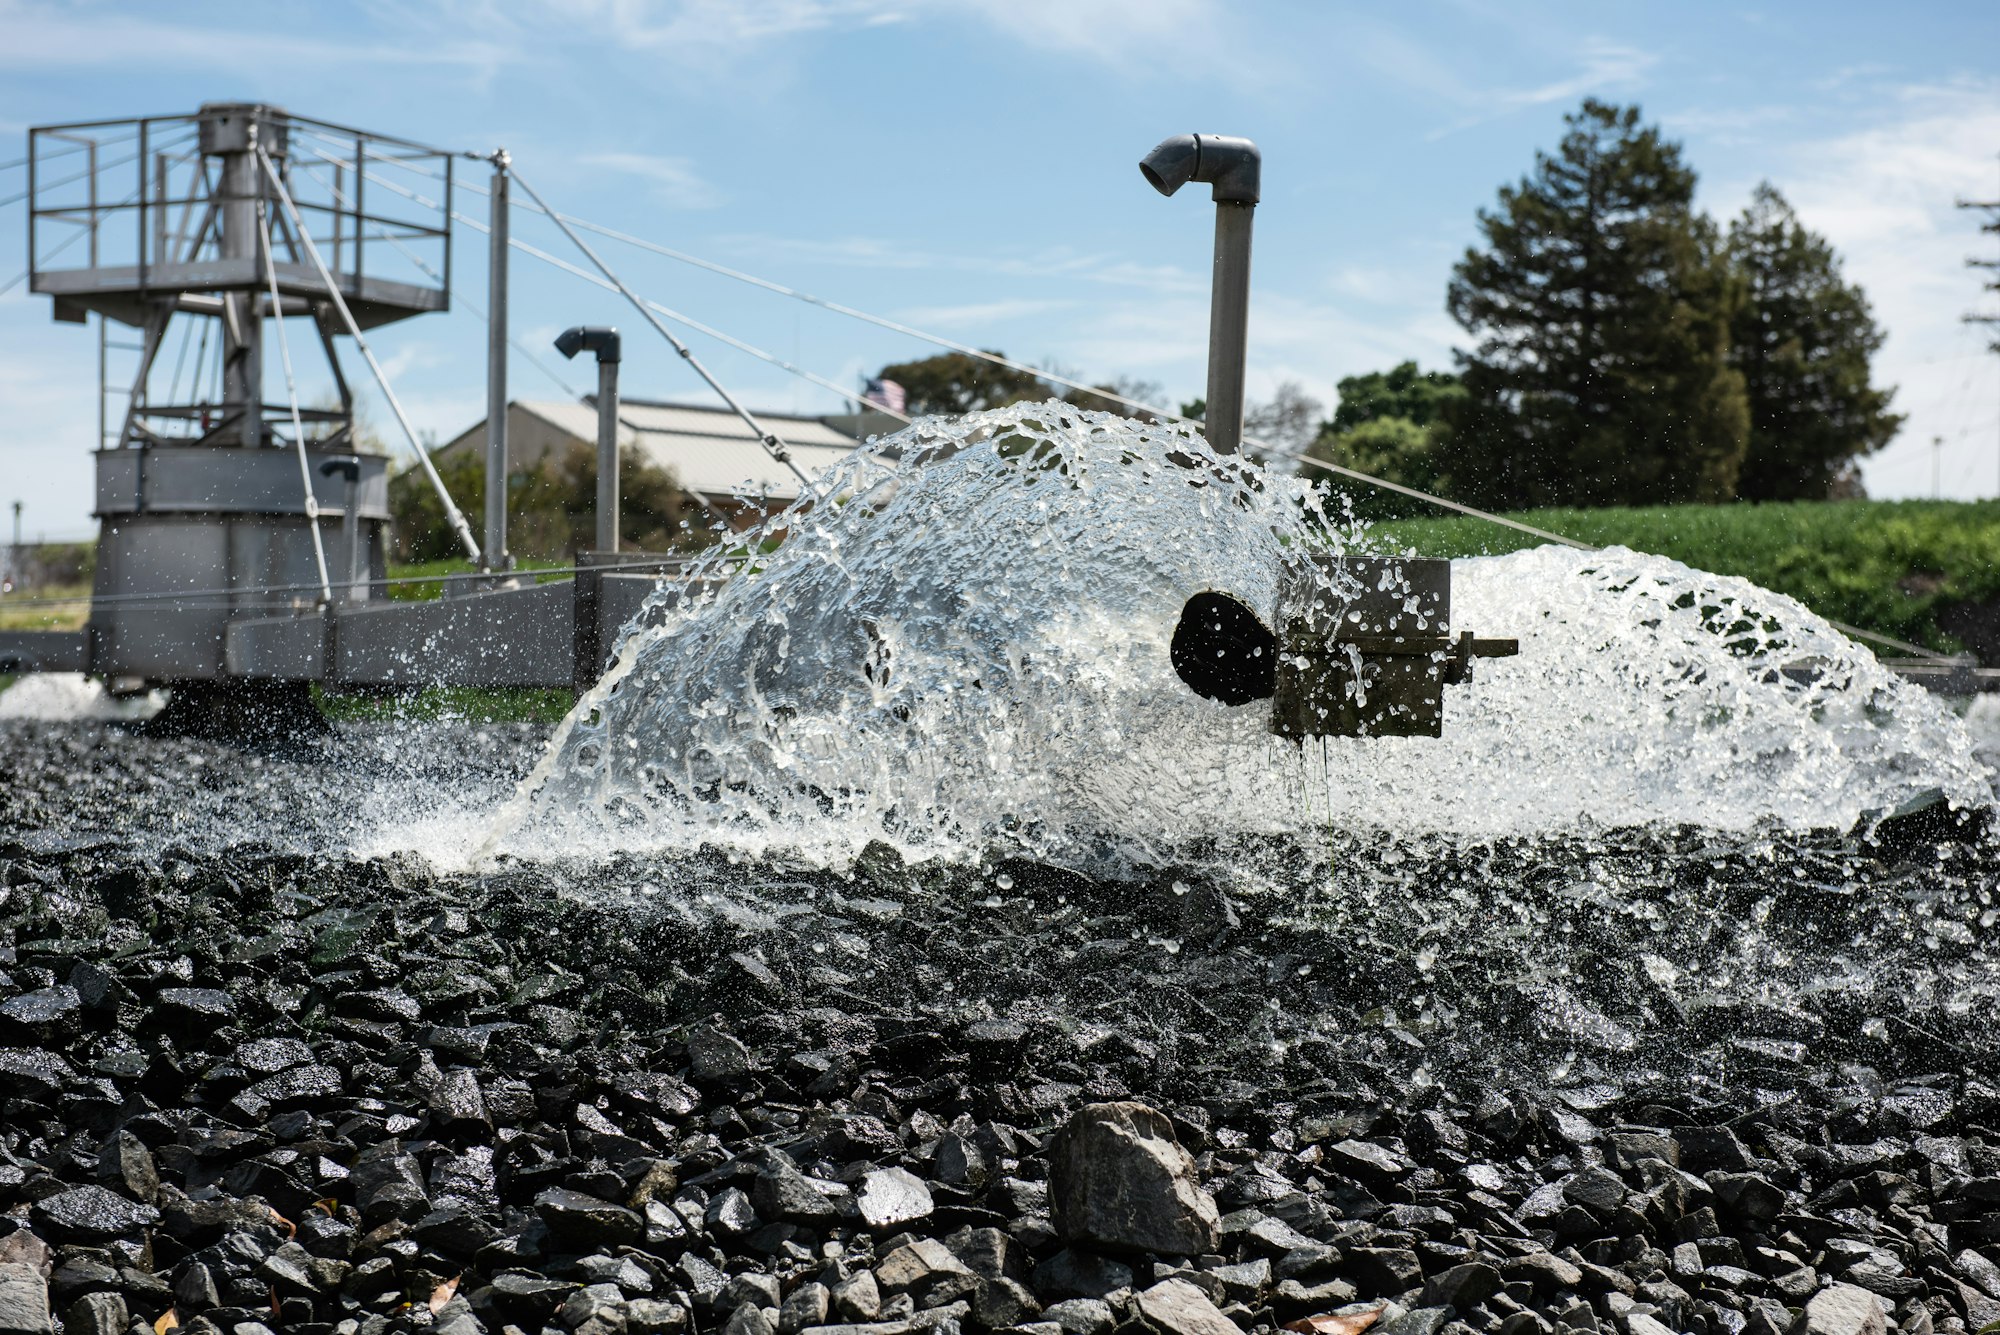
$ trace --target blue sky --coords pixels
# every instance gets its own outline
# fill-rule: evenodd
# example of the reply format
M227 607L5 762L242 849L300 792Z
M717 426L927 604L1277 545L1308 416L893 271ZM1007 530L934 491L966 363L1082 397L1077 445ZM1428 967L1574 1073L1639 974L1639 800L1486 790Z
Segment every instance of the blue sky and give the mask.
M1427 4L1223 3L1213 0L463 0L349 4L45 4L0 0L0 146L0 162L20 157L28 125L193 110L201 101L245 99L456 149L509 148L524 176L563 210L1028 361L1157 381L1177 403L1203 383L1209 208L1202 195L1162 200L1139 179L1135 160L1162 136L1192 129L1253 136L1266 153L1252 311L1252 396L1291 378L1331 406L1337 379L1411 357L1441 367L1465 340L1442 310L1450 264L1474 239L1474 214L1560 137L1562 116L1588 94L1638 103L1686 146L1706 208L1726 218L1768 177L1837 245L1891 336L1876 368L1911 421L1864 472L1873 495L1929 495L1937 435L1947 496L2000 491L2000 361L1958 317L1981 301L1968 254L2000 255L1956 197L2000 198L2000 7L1990 3L1765 5L1446 0ZM95 335L49 321L46 301L17 289L0 299L0 501L24 500L30 535L89 532ZM926 345L614 244L603 249L641 291L845 385L886 362L927 354ZM483 324L464 306L382 331L374 341L419 429L446 439L478 419L483 407ZM614 298L517 256L513 327L534 348L572 322L612 322L627 328L627 392L700 401L706 391ZM832 394L691 334L696 351L753 407L831 412ZM464 230L454 282L484 309L484 241ZM22 204L0 211L1 284L26 263ZM518 355L511 371L514 397L561 397L557 383ZM563 239L539 220L518 219L516 235L560 253ZM19 169L0 172L0 200L24 186ZM543 357L578 389L591 377ZM395 435L379 401L368 409L378 430Z

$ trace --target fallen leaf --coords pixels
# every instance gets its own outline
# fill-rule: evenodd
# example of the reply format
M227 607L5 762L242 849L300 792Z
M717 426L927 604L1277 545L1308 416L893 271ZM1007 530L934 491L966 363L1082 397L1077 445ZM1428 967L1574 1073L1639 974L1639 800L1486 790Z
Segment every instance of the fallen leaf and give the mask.
M273 1223L280 1227L289 1237L295 1238L297 1233L297 1225L273 1208L267 1205L266 1209Z
M312 1204L328 1215L335 1215L339 1207L339 1201L335 1198L329 1197L316 1200Z
M459 1286L460 1278L455 1276L440 1283L433 1292L428 1303L430 1311L435 1314L454 1297Z
M175 1308L170 1308L152 1324L156 1335L164 1335L167 1331L179 1328L180 1322Z
M1306 1317L1288 1324L1283 1329L1303 1335L1360 1335L1376 1322L1384 1309L1385 1304L1377 1303Z

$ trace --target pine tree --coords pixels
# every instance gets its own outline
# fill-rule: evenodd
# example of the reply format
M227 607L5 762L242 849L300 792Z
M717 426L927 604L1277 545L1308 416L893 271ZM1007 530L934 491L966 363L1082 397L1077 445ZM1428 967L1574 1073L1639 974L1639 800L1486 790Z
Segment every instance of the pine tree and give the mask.
M1740 497L1759 500L1822 499L1851 478L1853 461L1889 443L1903 419L1888 410L1894 389L1875 389L1870 382L1870 359L1885 340L1860 289L1842 281L1838 258L1827 240L1805 229L1781 194L1766 182L1728 232L1727 253L1743 287L1743 298L1732 322L1732 359L1744 377L1750 409L1749 445L1736 490Z
M1655 127L1639 125L1639 111L1590 100L1567 119L1568 131L1555 155L1538 154L1534 174L1500 192L1498 209L1478 215L1486 249L1471 249L1455 268L1448 310L1480 343L1462 358L1466 398L1453 406L1440 464L1458 496L1496 506L1633 504L1726 499L1732 495L1746 443L1748 412L1741 376L1728 360L1728 333L1734 290L1714 227L1691 209L1695 175Z

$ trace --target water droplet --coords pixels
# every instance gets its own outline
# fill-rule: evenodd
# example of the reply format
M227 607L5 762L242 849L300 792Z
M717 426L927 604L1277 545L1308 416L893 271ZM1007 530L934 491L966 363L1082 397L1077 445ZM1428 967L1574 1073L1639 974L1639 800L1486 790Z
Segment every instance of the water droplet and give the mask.
M1011 875L1004 872L995 877L994 884L1002 891L1007 891L1013 889L1015 882Z

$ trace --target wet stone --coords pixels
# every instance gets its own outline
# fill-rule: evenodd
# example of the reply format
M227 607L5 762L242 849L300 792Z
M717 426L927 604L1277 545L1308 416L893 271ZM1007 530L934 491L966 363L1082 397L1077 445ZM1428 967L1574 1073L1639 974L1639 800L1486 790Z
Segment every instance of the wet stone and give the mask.
M884 1229L930 1216L933 1209L932 1197L923 1180L902 1168L888 1168L870 1172L864 1178L855 1200L864 1223L872 1229Z
M1050 1208L1055 1229L1069 1241L1113 1249L1190 1256L1215 1249L1220 1221L1214 1201L1195 1179L1193 1160L1177 1141L1170 1120L1149 1106L1134 1102L1090 1105L1067 1121L1050 1147Z
M687 1041L692 1076L701 1083L721 1084L739 1081L748 1075L751 1067L749 1050L740 1040L711 1026L701 1025L691 1030Z
M81 996L76 989L65 984L23 993L0 1003L0 1040L40 1044L63 1045L72 1041L81 1033L84 1007Z
M1502 1283L1501 1273L1490 1265L1472 1262L1454 1266L1430 1278L1425 1285L1420 1302L1422 1306L1448 1306L1464 1312L1500 1291Z
M37 1201L33 1208L33 1218L38 1226L61 1238L88 1239L108 1239L137 1233L160 1222L160 1212L150 1205L134 1202L101 1186L87 1185L51 1195Z
M636 1244L644 1239L647 1227L640 1215L629 1209L594 1196L561 1188L552 1188L535 1197L535 1207L557 1245L566 1250L582 1252L602 1247Z

